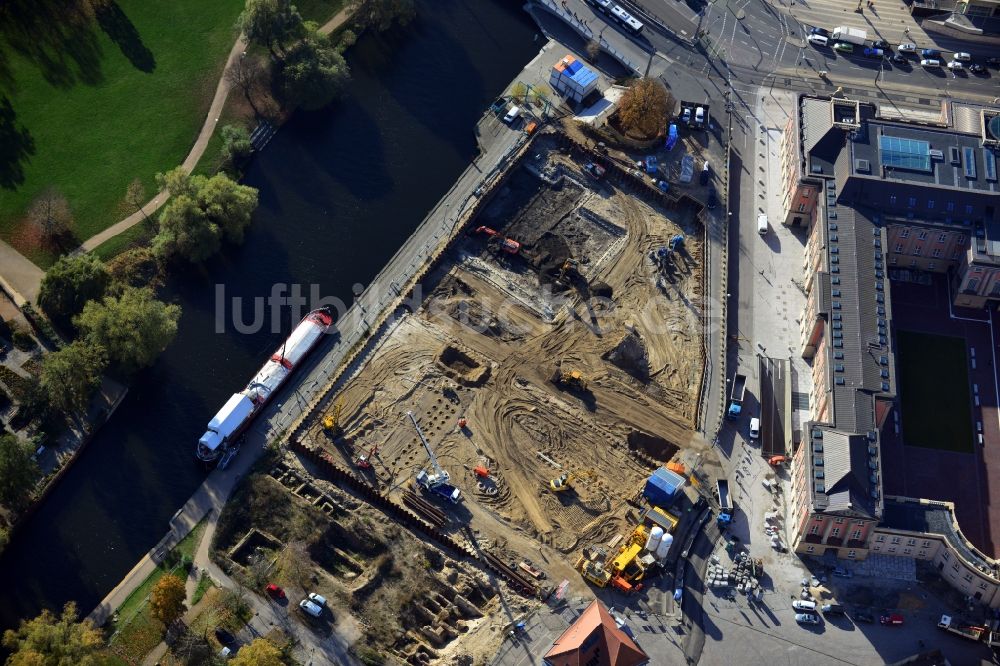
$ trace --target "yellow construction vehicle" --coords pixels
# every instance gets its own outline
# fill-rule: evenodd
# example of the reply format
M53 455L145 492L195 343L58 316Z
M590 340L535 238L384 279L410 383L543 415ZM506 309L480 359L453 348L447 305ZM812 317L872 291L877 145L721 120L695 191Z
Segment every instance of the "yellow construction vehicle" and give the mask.
M569 489L574 481L580 479L593 478L596 474L590 470L579 472L567 472L551 480L549 484L551 490L555 492L561 492Z
M329 433L335 437L341 433L340 418L342 410L343 401L341 398L326 415L325 414L322 420L323 428Z
M611 573L606 567L607 551L599 547L592 549L584 549L577 561L575 567L587 581L599 587L605 587L611 579Z
M572 281L573 275L578 273L579 263L577 260L568 257L561 266L560 271L556 279L556 282L561 285L565 285L569 282ZM570 280L566 280L567 273L571 271Z
M579 370L573 370L566 372L559 369L554 376L554 382L562 387L583 391L587 391L587 383L582 374Z

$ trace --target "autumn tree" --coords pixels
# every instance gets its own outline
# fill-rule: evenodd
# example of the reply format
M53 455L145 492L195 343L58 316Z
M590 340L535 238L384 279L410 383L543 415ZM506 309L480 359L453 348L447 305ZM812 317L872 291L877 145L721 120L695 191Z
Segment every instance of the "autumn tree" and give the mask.
M245 8L238 18L237 25L249 42L266 47L275 59L284 58L286 45L300 36L303 29L303 21L296 7L287 0L246 0Z
M233 242L241 242L258 200L257 189L239 184L221 173L211 177L189 175L181 167L157 177L160 184L171 192L171 197L161 212L159 218L159 231L153 242L153 251L162 258L178 256L195 263L203 261L219 250L223 239Z
M21 622L17 629L4 631L3 644L11 653L6 662L7 666L97 666L102 662L97 653L104 645L101 633L95 628L90 620L78 621L77 609L73 602L68 602L58 617L47 609L34 619Z
M109 296L100 301L89 301L75 321L84 338L93 344L97 344L106 349L109 361L125 372L131 372L150 365L175 337L181 307L156 300L151 289L127 287L117 296Z
M379 31L384 31L391 27L393 23L404 25L415 17L416 11L414 0L352 0L352 17L363 28L373 28Z
M307 587L310 579L313 574L313 570L312 561L305 543L300 540L294 540L288 543L284 556L284 567L294 581L301 587Z
M82 254L75 256L63 256L49 268L42 280L38 297L38 305L57 323L64 326L69 324L74 316L81 312L86 302L103 297L110 281L108 270L96 255Z
M349 68L339 50L328 38L317 31L315 25L310 23L305 36L290 47L285 58L279 66L279 83L284 104L288 107L310 110L321 108L328 104L340 94L349 79Z
M591 39L586 43L586 52L588 60L593 63L597 63L601 49L600 44L597 40Z
M63 195L55 187L50 187L42 192L33 202L28 209L26 215L29 224L37 230L42 238L47 242L55 244L60 244L63 237L69 233L73 223L73 216L69 204Z
M256 638L249 645L244 645L230 661L231 666L283 666L282 653L277 647L264 638Z
M162 268L159 259L149 247L137 247L124 251L107 262L107 269L112 279L112 284L109 291L117 295L126 287L151 287L155 289L160 286L163 280Z
M223 140L222 155L226 163L237 169L241 168L251 156L253 149L249 134L244 127L236 125L225 125L220 132Z
M33 452L31 446L19 440L14 434L2 434L0 438L0 502L9 507L19 507L31 490L39 477L39 469L32 456Z
M618 117L623 128L628 132L647 137L654 137L664 128L667 114L672 110L672 99L664 86L658 79L644 78L639 80L623 94L619 102Z
M147 195L145 186L139 178L135 178L129 184L126 189L125 196L120 206L120 210L123 214L130 215L136 212L141 213L144 219L148 222L150 221L144 210Z
M169 626L183 614L186 608L185 602L186 596L185 581L175 574L166 574L159 579L153 587L150 594L150 607L152 615L165 625Z
M82 340L78 340L63 348L43 356L40 381L50 405L64 412L77 413L85 410L96 390L100 387L102 374L108 365L107 353L101 345Z

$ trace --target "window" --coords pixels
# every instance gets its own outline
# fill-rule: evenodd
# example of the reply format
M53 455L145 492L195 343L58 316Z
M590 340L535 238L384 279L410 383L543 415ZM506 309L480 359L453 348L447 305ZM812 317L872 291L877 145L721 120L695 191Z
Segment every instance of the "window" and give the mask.
M862 531L861 529L857 529L852 532L851 538L854 540L860 540L862 535Z
M933 262L933 261L928 264L928 270L935 270L936 266L936 262Z
M952 256L952 260L958 260L960 256L960 252L956 250L957 251L954 251Z
M900 237L905 239L909 237L910 233L910 229L908 228L903 228L900 233Z
M943 243L947 241L947 234L943 233L939 234L938 241L936 242Z
M959 566L957 562L956 562L952 564L952 569L957 572L959 568Z
M896 547L892 546L890 546L887 550L888 553L895 553L896 551Z
M917 201L915 197L909 197L908 200L908 207L912 208L916 206Z
M930 547L930 542L927 540L923 540L921 544L922 548L926 548Z
M956 244L960 246L964 245L966 240L966 236L963 234L958 235L958 236L956 240Z
M844 519L842 518L837 518L836 520L835 518L834 524L841 525L844 523Z
M984 582L980 582L979 584L979 588L983 590L986 590L987 588L987 584Z
M905 250L903 244L899 243L895 245L895 252L897 253L901 253Z
M818 524L814 524L810 529L810 533L811 535L815 535L819 533L820 525Z
M806 209L806 204L802 203L801 202L798 206L798 212L804 212Z
M885 541L885 536L881 534L878 534L875 541L880 543Z
M811 190L809 189L804 189L801 195L802 198L809 198L811 195Z
M891 543L894 544L899 544L901 540L900 537L894 536L892 537L891 538Z
M918 234L917 240L923 241L927 239L928 233L925 231L919 231Z
M912 253L915 256L921 256L922 252L922 248L920 245L916 245Z
M932 256L935 258L940 258L942 254L941 250L937 248L936 248L932 250Z
M953 212L955 210L955 206L954 202L947 202L946 206L946 210L949 212Z
M935 205L935 201L931 199L930 198L927 202L927 208L930 209L934 209Z
M898 198L894 195L890 195L889 200L890 205L893 205L893 207L896 203L896 198Z
M831 532L830 536L835 538L839 537L840 533L840 528L839 528L834 527L831 531Z
M904 548L903 553L905 555L911 555L912 551L910 548Z
M965 573L963 576L963 580L970 583L973 577L971 573Z
M964 208L966 216L967 215L972 215L973 211L973 205L969 204L966 204Z
M948 551L944 550L942 553L942 559L946 560L946 561L950 559L950 555Z
M978 286L979 278L972 278L967 281L966 291L971 291L973 292L977 290Z
M815 547L812 545L808 545L806 549L807 554L808 553L812 553L815 551Z
M856 557L856 551L854 550L849 550L848 553L848 558L850 558L852 559Z
M917 554L917 556L922 558L926 557L926 551L924 550L919 550Z

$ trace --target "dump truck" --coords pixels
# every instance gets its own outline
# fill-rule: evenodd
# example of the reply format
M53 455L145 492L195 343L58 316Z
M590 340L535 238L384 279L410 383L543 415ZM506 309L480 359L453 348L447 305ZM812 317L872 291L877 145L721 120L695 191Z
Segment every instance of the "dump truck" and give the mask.
M719 479L717 482L717 488L720 506L720 512L717 521L722 525L730 523L732 519L732 508L731 498L728 481L727 479Z
M845 26L835 27L831 34L834 41L845 42L861 46L863 46L867 40L867 34L865 30Z
M731 419L735 419L739 417L742 409L742 403L744 399L747 380L746 376L740 373L736 373L732 382L730 402L727 412L727 417Z
M986 627L970 625L965 625L948 615L942 615L937 627L973 641L980 641L987 630Z

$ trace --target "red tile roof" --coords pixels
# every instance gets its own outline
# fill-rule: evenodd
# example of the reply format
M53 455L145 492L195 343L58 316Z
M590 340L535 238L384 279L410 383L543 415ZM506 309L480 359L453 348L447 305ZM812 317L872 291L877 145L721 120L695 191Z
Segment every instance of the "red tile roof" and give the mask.
M588 638L599 632L597 640L601 647L599 665L604 666L639 666L648 662L649 658L635 643L630 637L617 627L614 619L599 600L595 600L580 616L554 643L552 648L545 654L544 659L554 666L582 666L585 654L581 651L581 647ZM587 655L592 651L588 648Z

